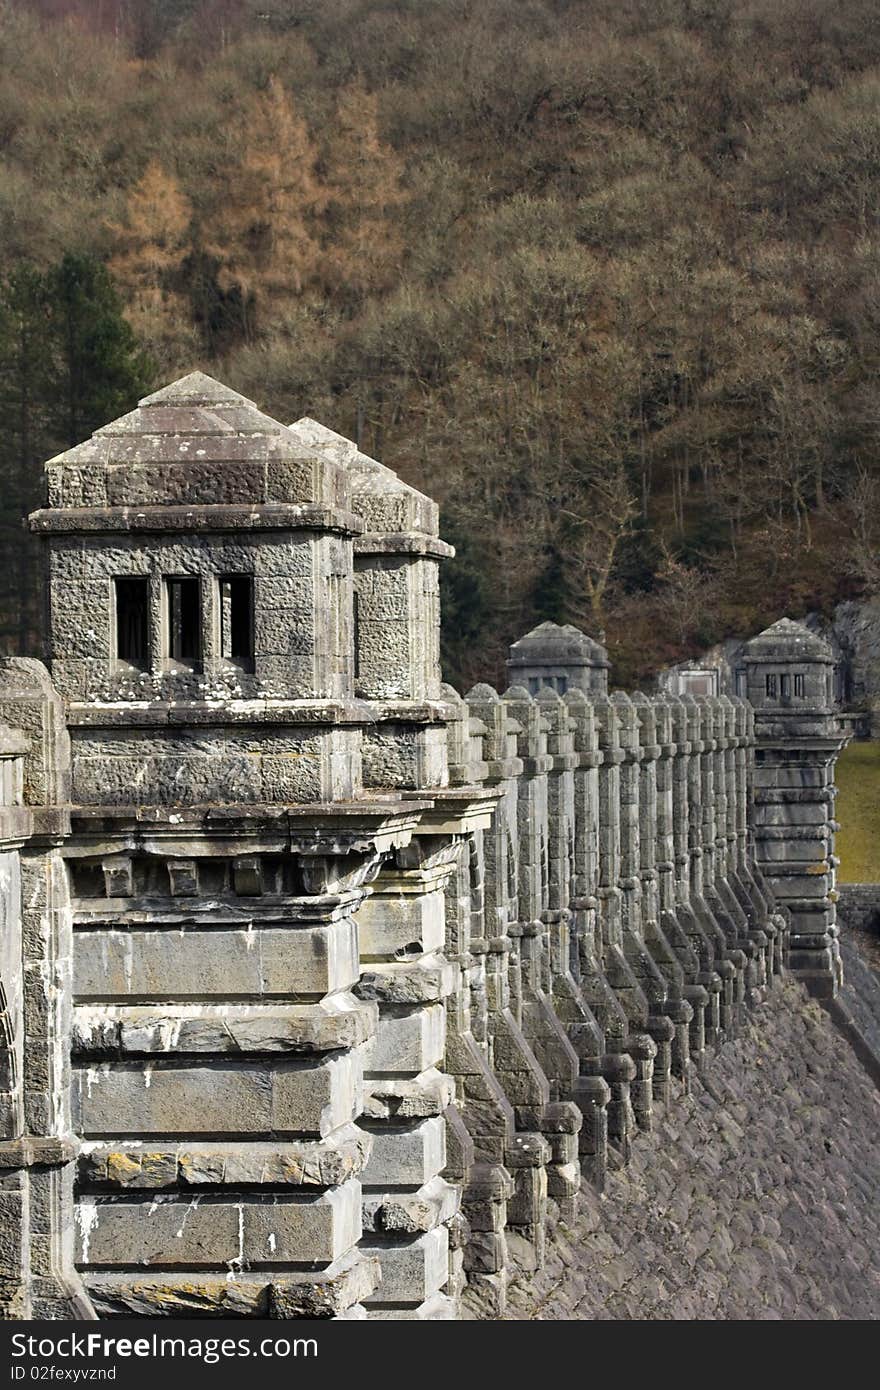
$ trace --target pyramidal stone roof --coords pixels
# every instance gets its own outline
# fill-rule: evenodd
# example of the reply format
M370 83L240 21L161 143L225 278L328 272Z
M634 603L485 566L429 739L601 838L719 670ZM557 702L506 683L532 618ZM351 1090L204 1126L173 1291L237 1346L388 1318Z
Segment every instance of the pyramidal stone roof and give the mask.
M508 662L510 666L553 665L609 665L606 648L571 624L560 625L546 620L511 645Z
M742 650L743 657L748 660L792 660L819 661L833 665L834 658L829 644L821 637L802 624L785 617L776 622L745 644Z
M190 406L237 405L254 406L254 402L203 372L194 371L145 397L139 403L140 408L157 405L186 405Z
M56 509L180 505L225 505L316 504L344 506L348 490L338 461L314 448L279 421L262 412L251 400L201 372L193 372L142 399L135 409L95 431L91 438L47 462L49 506Z
M333 431L306 415L289 426L290 432L307 448L333 460L345 469L352 492L352 504L370 532L417 532L430 536L437 536L439 531L439 508L434 501L402 480L390 469L359 449L356 443Z

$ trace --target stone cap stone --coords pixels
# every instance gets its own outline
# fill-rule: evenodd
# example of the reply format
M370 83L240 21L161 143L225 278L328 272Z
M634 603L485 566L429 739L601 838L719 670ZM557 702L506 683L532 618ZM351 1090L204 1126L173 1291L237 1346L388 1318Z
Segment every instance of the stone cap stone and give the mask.
M94 432L91 438L48 461L46 468L49 509L108 509L134 507L223 505L252 508L276 504L319 504L332 508L344 508L348 489L342 469L325 451L309 447L306 441L263 412L251 400L201 372L194 372L143 398L135 409Z
M827 642L804 625L786 617L779 620L745 644L740 651L740 660L744 662L776 663L781 662L834 664L834 656Z
M507 664L510 668L541 665L554 666L576 666L610 668L606 650L602 645L571 624L560 625L546 620L511 645Z
M333 431L310 417L302 417L289 426L290 432L306 450L332 461L344 472L352 510L361 518L368 535L437 537L439 533L439 507L433 500L404 482L390 469L359 449L355 442ZM444 546L442 554L454 553L451 547ZM366 536L358 548L367 542Z

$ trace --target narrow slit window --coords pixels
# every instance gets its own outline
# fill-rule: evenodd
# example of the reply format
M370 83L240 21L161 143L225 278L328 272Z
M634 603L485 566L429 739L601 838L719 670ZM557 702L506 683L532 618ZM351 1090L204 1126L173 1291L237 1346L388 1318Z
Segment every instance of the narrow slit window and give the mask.
M803 698L805 694L804 678L804 674L795 674L794 679L794 694L796 698Z
M201 651L199 580L191 577L166 579L167 656L172 660L195 662L200 659Z
M766 674L766 693L767 697L772 699L777 697L777 674Z
M118 578L114 579L116 627L116 659L142 670L148 669L149 663L148 632L148 615L149 583L148 578Z
M791 678L789 674L783 674L781 677L781 699L790 699L791 695Z
M221 632L220 651L223 658L243 665L251 663L254 655L253 618L253 580L251 576L222 576L219 582L220 594L220 622Z

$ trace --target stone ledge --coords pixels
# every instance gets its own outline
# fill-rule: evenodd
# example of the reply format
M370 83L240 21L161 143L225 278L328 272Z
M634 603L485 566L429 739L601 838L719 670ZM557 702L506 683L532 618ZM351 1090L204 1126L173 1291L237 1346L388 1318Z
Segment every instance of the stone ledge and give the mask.
M341 532L352 536L363 532L363 523L353 511L316 504L272 504L258 503L250 505L207 504L86 508L41 509L32 513L29 519L31 530L41 534L118 533L177 533L263 531L271 530L288 532L300 529Z
M317 1272L273 1276L238 1273L231 1278L201 1278L190 1273L158 1272L151 1277L128 1275L90 1275L86 1285L100 1318L124 1317L183 1318L191 1317L292 1319L337 1317L357 1306L377 1288L380 1278L379 1261L357 1251Z
M120 1058L153 1055L295 1053L314 1053L356 1047L374 1035L377 1022L377 1006L339 993L315 1004L282 1006L243 1004L76 1005L73 1017L72 1052L75 1057Z
M361 1173L369 1157L372 1145L371 1136L352 1124L335 1131L329 1138L315 1141L221 1142L176 1143L166 1146L160 1141L133 1144L125 1140L88 1141L81 1144L78 1160L79 1182L87 1187L123 1190L147 1190L238 1187L256 1184L282 1188L298 1187L331 1188Z
M456 552L452 545L436 537L409 533L387 533L368 532L355 537L354 550L355 555L378 554L428 556L435 558L453 558Z

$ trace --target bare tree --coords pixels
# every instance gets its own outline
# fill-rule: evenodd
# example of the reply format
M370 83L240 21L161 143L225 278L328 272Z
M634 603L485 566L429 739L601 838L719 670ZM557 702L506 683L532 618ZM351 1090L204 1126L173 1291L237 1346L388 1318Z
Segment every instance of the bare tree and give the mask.
M851 542L845 552L844 561L850 574L862 582L869 593L880 593L880 478L860 466L843 507L843 514Z

